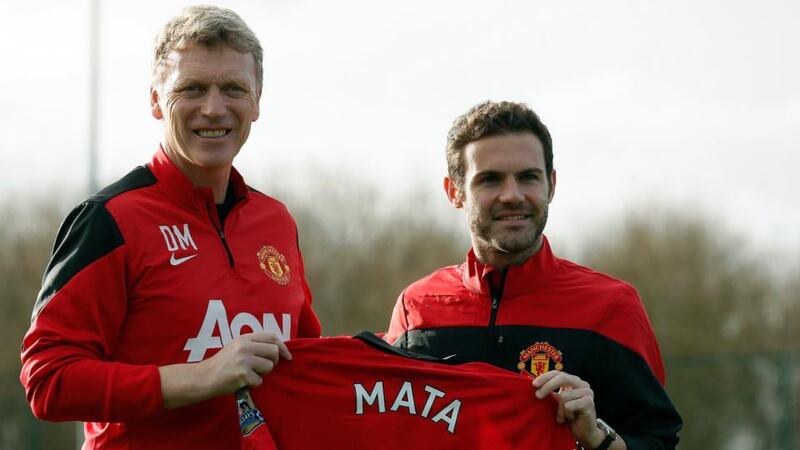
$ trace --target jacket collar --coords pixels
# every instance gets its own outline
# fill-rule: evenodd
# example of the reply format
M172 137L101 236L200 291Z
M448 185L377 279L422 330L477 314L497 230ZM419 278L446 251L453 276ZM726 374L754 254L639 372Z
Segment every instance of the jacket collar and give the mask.
M534 291L544 284L558 271L560 264L558 259L553 254L547 238L543 236L541 249L522 264L509 266L505 278L503 297L510 297ZM471 291L479 294L490 295L490 279L499 269L494 266L481 263L475 255L474 250L470 249L466 261L462 266L462 277L464 285Z
M205 211L216 208L212 190L207 187L195 188L188 178L169 158L160 146L149 164L150 169L169 198L179 204L193 209ZM229 188L232 187L237 200L249 197L249 191L242 177L232 166L229 181Z

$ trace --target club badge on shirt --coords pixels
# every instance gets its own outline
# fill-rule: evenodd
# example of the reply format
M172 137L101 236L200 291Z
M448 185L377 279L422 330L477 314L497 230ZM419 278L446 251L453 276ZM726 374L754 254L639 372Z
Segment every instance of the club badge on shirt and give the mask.
M564 366L562 362L563 358L562 352L558 350L547 342L537 342L520 352L519 362L517 367L520 371L520 373L534 379L538 376L551 370L562 370Z
M286 258L278 250L271 246L264 246L257 252L257 256L259 263L259 267L272 279L280 285L286 285L290 279L290 268L286 261Z

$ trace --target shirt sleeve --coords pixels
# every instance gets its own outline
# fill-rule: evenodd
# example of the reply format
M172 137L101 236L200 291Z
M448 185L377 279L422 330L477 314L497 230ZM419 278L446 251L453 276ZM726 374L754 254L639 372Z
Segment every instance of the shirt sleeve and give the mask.
M321 325L318 318L313 310L311 305L312 301L312 295L306 279L303 259L302 254L299 249L299 241L298 243L298 253L300 257L300 267L302 279L302 285L304 292L305 301L300 313L298 328L298 337L321 337Z
M405 290L399 296L393 310L388 329L383 336L384 340L392 346L401 336L408 331L408 326L405 308L404 299Z
M661 450L674 449L679 441L677 435L682 426L682 420L664 388L665 376L664 367L656 339L639 297L631 288L625 292L626 301L618 304L631 306L615 310L614 314L608 319L614 329L625 328L629 345L621 345L611 339L603 339L598 342L592 380L588 380L594 391L598 417L608 421L623 438L629 450Z
M298 332L298 337L320 337L321 333L321 325L315 313L311 307L310 299L305 302L300 313Z
M34 414L38 418L55 421L75 420L80 421L117 422L160 416L163 412L159 373L156 366L127 364L114 361L114 344L125 318L127 308L126 245L114 219L102 203L87 200L70 213L59 230L49 264L46 269L41 290L35 304L30 328L24 338L21 352L22 368L20 378Z

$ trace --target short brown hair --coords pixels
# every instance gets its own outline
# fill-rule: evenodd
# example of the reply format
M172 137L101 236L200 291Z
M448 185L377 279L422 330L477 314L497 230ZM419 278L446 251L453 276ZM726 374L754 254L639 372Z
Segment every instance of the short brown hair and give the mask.
M261 87L263 78L263 50L257 37L237 13L231 10L214 6L196 5L185 8L182 12L167 23L157 37L155 42L153 68L153 85L163 82L165 64L170 53L177 50L182 50L193 44L198 44L208 47L213 47L219 45L227 45L239 52L252 54L255 62L257 87Z
M462 187L465 175L464 160L464 148L470 143L488 137L514 133L529 132L533 134L541 141L544 151L546 174L549 180L553 170L552 140L549 132L536 113L523 103L486 101L473 107L466 113L458 117L453 123L447 137L446 157L448 168L448 175L458 187Z

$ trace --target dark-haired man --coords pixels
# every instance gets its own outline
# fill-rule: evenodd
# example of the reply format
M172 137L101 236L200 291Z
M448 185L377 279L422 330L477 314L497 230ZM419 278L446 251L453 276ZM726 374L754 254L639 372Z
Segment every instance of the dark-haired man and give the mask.
M682 421L663 388L665 373L660 353L648 319L636 291L626 283L554 256L543 232L556 185L551 136L536 114L524 105L510 102L479 104L457 119L449 133L447 148L448 175L444 180L444 189L452 206L465 209L472 245L465 264L442 268L406 288L398 299L385 340L398 347L435 356L487 362L531 377L538 398L554 394L559 400L557 420L567 422L578 444L587 450L673 449Z

